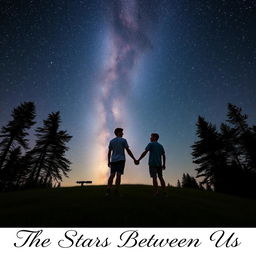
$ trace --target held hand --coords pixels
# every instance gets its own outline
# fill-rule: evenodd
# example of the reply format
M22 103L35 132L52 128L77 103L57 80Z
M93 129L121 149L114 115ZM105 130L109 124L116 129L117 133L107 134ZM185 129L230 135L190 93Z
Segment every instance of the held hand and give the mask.
M135 165L139 165L139 161L135 159L134 161Z
M164 166L163 164L162 169L165 170L166 168L165 164Z

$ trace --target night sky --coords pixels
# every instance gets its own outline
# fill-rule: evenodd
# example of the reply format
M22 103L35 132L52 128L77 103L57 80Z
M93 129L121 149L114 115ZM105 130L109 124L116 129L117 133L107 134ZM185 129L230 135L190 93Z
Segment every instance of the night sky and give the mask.
M165 147L167 159L167 168L164 172L166 182L175 185L184 171L196 176L191 155L191 146L196 139L196 122L199 114L217 126L226 119L227 103L237 104L249 117L249 123L256 123L256 1L252 0L143 0L93 0L87 1L39 0L23 1L0 0L0 126L5 125L10 119L11 110L24 101L32 101L36 103L37 123L31 130L31 148L34 144L34 130L52 111L60 111L62 119L61 128L67 130L73 137L69 144L67 156L72 162L70 178L63 181L63 186L75 185L76 180L92 180L94 184L105 184L109 170L107 166L107 149L109 140L114 137L113 130L117 127L124 127L124 136L136 158L143 152L152 132L158 132L160 136L159 142ZM136 167L128 155L123 183L151 183L148 172L147 157Z

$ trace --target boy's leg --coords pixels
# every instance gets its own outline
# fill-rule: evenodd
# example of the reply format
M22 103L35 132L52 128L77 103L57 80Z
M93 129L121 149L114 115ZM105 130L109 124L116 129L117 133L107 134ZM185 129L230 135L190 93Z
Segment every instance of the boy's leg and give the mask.
M115 172L111 173L109 178L108 181L108 189L110 189L113 183L113 180L115 176Z
M162 188L165 193L165 189L166 187L165 182L162 176L160 177L159 178L161 185Z
M158 193L158 186L157 177L155 176L156 177L152 177L153 182L153 186L156 194Z
M110 196L111 189L112 183L113 185L113 180L115 176L115 172L112 172L110 175L109 179L108 180L107 190L105 195L106 197Z
M165 182L163 178L162 172L162 168L159 168L158 171L158 177L160 181L161 186L164 193L165 195L166 193L166 186Z
M116 167L117 168L117 172L116 181L115 180L116 187L115 192L118 193L119 193L119 187L121 183L121 175L124 173L125 161L120 161Z
M116 180L115 184L116 184L115 192L118 193L119 192L119 188L121 181L121 173L117 172Z
M117 172L116 181L115 183L117 187L120 185L121 181L121 173Z
M157 174L157 169L153 166L149 166L149 170L151 178L152 178L154 190L155 190L155 194L158 194L158 189Z

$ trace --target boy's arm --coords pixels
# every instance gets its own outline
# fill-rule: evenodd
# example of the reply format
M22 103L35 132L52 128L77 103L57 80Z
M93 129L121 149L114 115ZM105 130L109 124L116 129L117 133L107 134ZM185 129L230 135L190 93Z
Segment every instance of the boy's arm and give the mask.
M146 155L148 151L149 150L145 150L141 155L139 159L137 160L139 161L146 156Z
M165 170L166 168L165 163L166 165L166 158L165 153L162 154L163 160L163 164L162 169Z
M133 154L129 148L127 146L126 150L129 156L135 161L136 161L135 156L134 158Z
M110 167L111 163L110 164L111 151L113 150L109 149L108 152L108 167Z

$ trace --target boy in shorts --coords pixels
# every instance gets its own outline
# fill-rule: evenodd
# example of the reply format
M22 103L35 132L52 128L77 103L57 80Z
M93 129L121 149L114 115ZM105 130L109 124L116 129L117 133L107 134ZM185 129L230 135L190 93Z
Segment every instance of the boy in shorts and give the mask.
M116 128L114 132L116 136L115 138L111 140L109 144L108 157L108 166L110 167L110 171L111 171L109 179L108 178L108 183L106 196L109 196L114 177L115 177L116 174L116 177L115 183L116 187L115 191L118 195L119 191L119 187L121 182L121 174L122 176L124 172L125 162L125 150L126 150L129 156L133 159L135 164L138 164L131 151L126 140L127 139L122 138L123 136L123 129L121 128Z
M166 160L165 151L163 147L159 142L158 144L159 135L156 133L152 133L150 139L151 142L146 147L144 152L143 152L138 160L138 162L144 157L146 156L147 152L151 152L149 154L149 169L150 177L151 177L153 181L153 185L155 189L155 194L158 195L158 187L157 176L159 179L164 193L166 196L166 187L164 179L163 180L162 170L165 170L166 166L165 167ZM163 160L163 165L162 162L162 158Z

